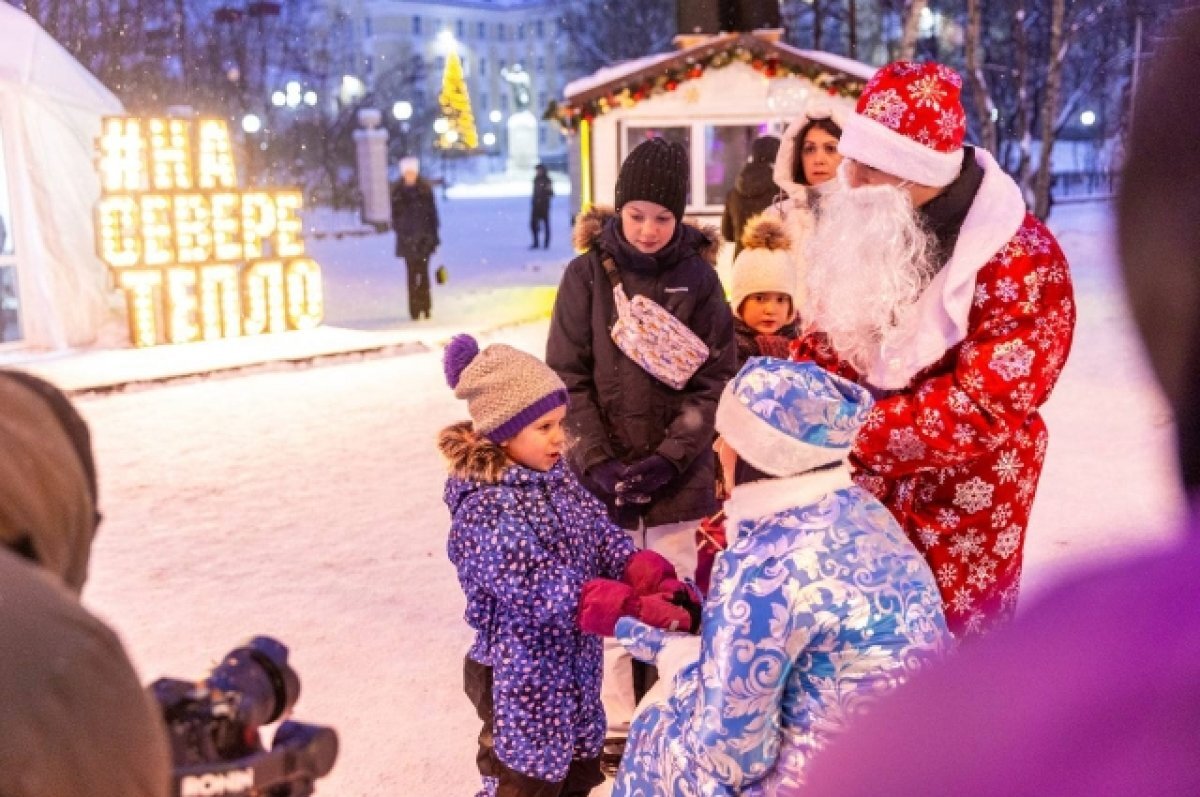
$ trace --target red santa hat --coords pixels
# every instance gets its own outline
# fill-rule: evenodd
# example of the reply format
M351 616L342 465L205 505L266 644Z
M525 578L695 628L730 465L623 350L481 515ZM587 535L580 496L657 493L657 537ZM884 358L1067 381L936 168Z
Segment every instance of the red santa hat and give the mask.
M895 176L926 186L944 187L960 174L965 126L965 114L961 100L962 79L954 70L941 64L897 61L880 68L867 84L856 105L855 113L845 116L839 150L842 155Z

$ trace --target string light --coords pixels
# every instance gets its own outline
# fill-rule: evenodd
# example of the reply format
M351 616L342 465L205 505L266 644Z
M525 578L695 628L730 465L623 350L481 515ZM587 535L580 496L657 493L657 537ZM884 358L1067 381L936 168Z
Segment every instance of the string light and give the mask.
M216 119L189 120L113 117L104 120L99 141L99 166L104 193L96 208L97 248L127 299L131 339L136 347L312 328L320 323L324 311L320 267L305 255L302 219L303 195L297 190L239 192L227 123Z

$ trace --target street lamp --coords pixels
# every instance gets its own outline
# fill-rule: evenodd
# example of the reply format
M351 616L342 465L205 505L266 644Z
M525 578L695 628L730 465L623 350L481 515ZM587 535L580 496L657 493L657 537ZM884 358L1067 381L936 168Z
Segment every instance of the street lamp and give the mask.
M491 132L487 132L483 135L482 139L485 146L490 147L494 146L496 142L496 135Z
M489 119L493 124L497 124L501 121L502 117L502 113L498 110L492 110L489 114Z
M1090 127L1096 123L1097 119L1096 113L1091 110L1085 110L1080 115L1080 123L1086 127Z
M262 122L259 116L250 112L244 116L241 121L241 126L244 132L251 134L258 133L262 128Z
M397 121L404 122L410 120L413 114L413 108L411 103L407 101L402 100L394 103L392 107L392 112L394 117Z
M312 107L316 105L318 101L318 94L313 90L309 90L304 93L303 98L304 104Z
M439 117L433 124L433 128L436 133L440 135L445 135L450 128L450 123L448 119L444 117Z
M285 105L287 100L285 92L276 90L278 91L273 92L271 98L272 104L276 107L281 107Z

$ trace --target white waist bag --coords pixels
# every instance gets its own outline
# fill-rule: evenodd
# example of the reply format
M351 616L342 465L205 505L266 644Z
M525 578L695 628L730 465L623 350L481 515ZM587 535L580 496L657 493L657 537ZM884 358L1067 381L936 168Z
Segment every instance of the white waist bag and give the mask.
M681 390L709 356L709 350L705 343L680 320L654 301L638 294L631 301L625 294L618 271L611 257L606 257L602 262L611 283L618 316L611 330L611 337L618 348L651 376L677 390Z

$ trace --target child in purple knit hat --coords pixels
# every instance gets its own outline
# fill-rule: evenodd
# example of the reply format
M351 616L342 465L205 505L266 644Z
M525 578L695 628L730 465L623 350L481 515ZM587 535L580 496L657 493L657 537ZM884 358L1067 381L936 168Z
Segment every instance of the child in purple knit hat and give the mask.
M479 795L514 797L582 797L603 781L599 761L606 720L600 697L602 632L610 634L618 617L626 614L665 628L690 626L691 615L660 592L670 589L675 572L653 552L638 552L627 534L608 520L604 505L583 488L562 462L567 394L561 379L536 357L499 343L480 350L474 338L461 334L453 339L443 355L446 376L457 397L466 401L472 419L443 428L437 442L450 467L444 497L453 518L447 548L467 600L465 619L477 634L464 662L464 687L483 724L477 763L484 783Z

